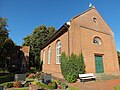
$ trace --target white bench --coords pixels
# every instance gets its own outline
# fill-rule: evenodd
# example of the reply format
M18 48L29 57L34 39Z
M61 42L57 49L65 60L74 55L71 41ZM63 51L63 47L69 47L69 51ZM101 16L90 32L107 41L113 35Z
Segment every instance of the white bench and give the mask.
M92 73L89 73L85 74L79 74L79 77L82 83L83 82L86 80L96 80L96 76Z

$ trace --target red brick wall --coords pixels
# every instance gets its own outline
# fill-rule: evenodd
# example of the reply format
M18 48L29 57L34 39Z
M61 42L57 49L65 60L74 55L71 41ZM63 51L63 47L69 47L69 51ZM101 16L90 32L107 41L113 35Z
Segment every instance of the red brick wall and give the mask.
M57 75L61 75L61 71L60 66L59 64L56 64L56 44L59 39L62 44L61 47L62 47L61 50L61 52L66 52L67 55L68 53L68 32L65 32L67 33L63 33L65 34L61 36L53 42L44 48L41 52L41 58L43 61L43 52L45 49L45 56L46 56L45 60L45 64L43 64L43 71L49 73L53 74L57 76ZM50 45L51 49L51 62L52 63L48 64L48 49Z
M119 71L118 63L118 59L117 57L115 44L114 40L113 33L109 27L106 23L101 17L96 10L97 9L93 9L83 14L82 15L71 20L71 31L70 35L71 39L71 52L73 52L77 54L82 50L82 54L83 53L86 66L86 71L89 72L96 72L95 69L95 60L94 55L95 53L102 54L103 54L103 57L104 71L107 72ZM100 37L102 40L102 45L97 45L93 44L93 38L97 36ZM97 19L97 23L93 22L93 18L95 17Z
M118 59L117 56L115 43L113 33L109 27L96 10L97 9L90 9L92 10L88 11L81 15L76 17L72 18L70 22L71 22L71 24L69 28L69 32L70 38L69 37L70 43L70 53L73 53L78 54L82 51L84 58L84 59L86 66L86 72L91 72L95 73L96 72L95 67L95 60L94 56L97 52L97 54L101 54L103 55L103 59L104 71L105 73L119 71L118 63ZM54 74L54 76L62 75L61 74L60 65L56 64L56 44L57 40L60 40L62 44L62 52L65 52L68 56L68 31L61 36L55 40L50 44L43 49L41 53L41 57L43 60L43 50L45 50L46 54L46 60L44 65L43 66L43 71L46 72ZM102 41L102 45L95 45L93 42L93 38L97 36L100 37ZM51 46L51 64L47 64L48 56L48 47ZM93 20L94 16L97 20L97 22L96 24Z

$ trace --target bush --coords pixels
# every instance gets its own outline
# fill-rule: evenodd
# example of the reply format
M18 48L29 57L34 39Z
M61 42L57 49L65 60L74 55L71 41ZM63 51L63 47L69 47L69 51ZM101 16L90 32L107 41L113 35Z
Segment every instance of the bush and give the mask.
M39 82L38 85L38 87L45 88L45 90L53 90L53 87L50 85L49 85L42 83Z
M66 80L71 83L76 82L77 81L77 77L73 74L75 73L68 73L67 77L66 75Z
M61 58L61 69L63 77L69 82L72 83L72 82L76 82L79 74L81 74L85 73L85 68L84 59L82 53L78 55L78 56L73 53L71 54L70 59L69 61L65 53L62 53Z
M53 89L57 89L57 84L54 80L52 83L52 87Z
M67 63L68 63L68 59L65 53L65 52L61 54L61 62L60 66L61 64L61 69L63 77L66 79L66 76L68 72L66 71L69 69Z
M0 74L3 73L8 73L10 72L6 69L4 69L0 68Z
M42 77L42 72L37 72L36 74L36 78L39 79L43 78Z
M24 87L28 87L30 83L31 82L28 82L23 85Z
M64 89L68 88L68 85L62 82L61 85L63 90Z
M8 75L0 76L0 84L3 83L7 82L14 81L14 74L8 74L10 75L6 74Z
M7 82L7 87L9 88L13 87L13 83L9 82L8 84Z

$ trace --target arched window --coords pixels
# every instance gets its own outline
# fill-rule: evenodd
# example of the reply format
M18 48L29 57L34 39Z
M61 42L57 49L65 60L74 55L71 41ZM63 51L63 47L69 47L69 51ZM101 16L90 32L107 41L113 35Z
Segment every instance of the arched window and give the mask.
M43 52L43 64L45 64L45 49Z
M60 64L61 51L61 42L59 40L56 45L56 64Z
M93 42L94 44L101 45L102 43L102 42L101 38L97 37L94 37Z
M51 47L49 47L48 50L48 64L50 64L51 56Z

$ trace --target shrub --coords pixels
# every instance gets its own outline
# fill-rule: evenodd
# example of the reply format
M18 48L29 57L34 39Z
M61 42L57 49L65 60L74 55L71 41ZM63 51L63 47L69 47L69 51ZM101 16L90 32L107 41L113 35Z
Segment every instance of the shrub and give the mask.
M57 89L57 84L54 80L52 83L52 87L53 89Z
M73 53L71 55L69 61L65 53L62 53L61 58L61 69L63 77L69 82L72 82L70 83L77 81L78 75L84 73L85 73L85 68L84 59L82 53L78 55L78 56Z
M39 79L43 78L42 77L42 72L37 72L36 74L36 78Z
M73 74L75 73L70 73L72 72L68 73L67 77L66 75L66 80L71 83L76 82L77 81L77 77Z
M64 51L61 55L61 62L60 66L61 64L61 69L63 77L66 78L67 73L68 65L67 66L68 59Z
M45 90L53 90L53 87L50 85L49 85L42 83L39 82L38 85L38 87L45 88Z
M13 87L13 83L9 82L8 84L7 82L7 87L9 88Z
M30 83L31 82L28 82L23 85L24 87L28 87Z
M62 82L59 80L55 80L57 84L58 89L64 89L68 88L68 85L66 83Z
M59 85L62 83L59 79L55 81L57 82L56 83Z
M68 85L67 84L62 82L61 84L62 88L63 89L69 88L68 87Z
M8 73L10 72L6 69L4 69L0 68L0 73Z
M76 74L79 75L77 74L81 74L85 73L85 66L83 54L81 54L83 53L79 54L77 61L77 69L78 67Z
M7 82L14 81L14 74L8 74L10 75L6 74L8 75L0 76L0 84L3 83Z

